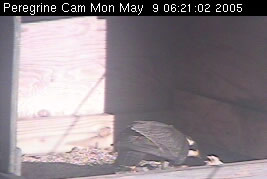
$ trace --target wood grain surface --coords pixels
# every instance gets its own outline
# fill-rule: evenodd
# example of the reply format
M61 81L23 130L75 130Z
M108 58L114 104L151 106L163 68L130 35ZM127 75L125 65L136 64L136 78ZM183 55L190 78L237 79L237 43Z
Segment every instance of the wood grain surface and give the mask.
M21 149L23 154L42 154L53 152L65 152L69 151L74 147L94 147L105 148L110 147L113 142L113 134L114 116L106 114L101 115L95 115L75 117L52 117L33 119L25 119L17 121L17 146Z
M18 109L20 118L27 117L54 116L73 115L71 114L83 115L103 113L104 106L105 73L106 53L106 25L105 20L100 20L95 17L82 17L80 18L67 19L35 23L22 24L20 64L19 93Z

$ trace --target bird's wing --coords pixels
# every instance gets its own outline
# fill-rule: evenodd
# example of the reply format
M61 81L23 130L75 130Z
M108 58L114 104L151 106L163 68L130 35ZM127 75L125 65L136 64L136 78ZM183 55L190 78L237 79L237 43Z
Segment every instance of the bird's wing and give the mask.
M118 150L132 150L154 155L159 156L161 155L161 152L157 146L150 140L147 137L143 136L127 136L129 137L125 137L118 142L116 144L116 148L117 146Z
M188 145L187 141L184 135L173 127L173 126L154 121L135 121L132 126L131 129L143 135L149 139L157 146L158 146L162 153L161 156L172 158L178 157L180 154L181 150L183 150L185 145Z
M144 158L146 154L138 151L124 150L123 150L119 152L114 164L118 166L131 166L138 165L139 162Z

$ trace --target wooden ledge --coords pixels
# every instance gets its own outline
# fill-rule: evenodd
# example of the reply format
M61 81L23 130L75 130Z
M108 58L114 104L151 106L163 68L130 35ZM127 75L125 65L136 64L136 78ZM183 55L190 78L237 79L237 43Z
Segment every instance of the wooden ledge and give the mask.
M90 146L102 148L110 147L113 142L113 130L114 116L107 114L103 114L99 115L79 116L55 117L50 117L29 119L17 120L17 146L21 149L23 154L42 154L54 152L66 152L70 150L74 147L80 146L84 147L86 146Z
M232 179L236 179L251 178L256 179L263 178L267 178L267 160L257 160L255 161L249 161L233 163L225 164L218 166L210 166L192 167L184 169L159 171L152 171L133 174L122 174L108 175L89 177L71 178L74 179L104 179L114 178L119 179L162 179L166 178L167 179L189 179L193 178L202 179L219 179L223 178Z

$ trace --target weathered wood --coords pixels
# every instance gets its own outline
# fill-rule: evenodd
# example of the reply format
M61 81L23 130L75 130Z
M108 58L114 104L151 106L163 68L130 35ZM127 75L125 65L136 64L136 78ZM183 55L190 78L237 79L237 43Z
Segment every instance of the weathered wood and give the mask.
M18 112L20 118L25 117L56 116L71 115L75 114L79 115L98 114L104 112L105 84L106 42L106 27L105 20L100 20L95 17L82 17L77 18L35 23L22 24L21 47L20 74L19 85L19 97Z
M187 126L182 129L187 133L201 142L208 143L226 149L226 150L241 154L257 159L261 159L267 156L267 114L228 103L226 103L210 98L182 91L176 91L176 95L175 99L176 105L177 119L176 124L179 126Z
M260 179L267 178L267 160L258 160L260 161L242 162L234 163L230 164L226 164L219 166L210 166L196 167L192 167L185 169L177 169L161 171L152 171L144 173L128 174L107 175L90 177L86 177L72 178L73 179L89 179L93 178L98 179L107 178L130 179L152 179L150 178L157 179L175 179L179 178L183 179L187 178L200 179L242 179L240 178Z
M30 154L56 152L65 152L69 151L74 147L89 147L87 146L103 148L110 147L113 142L113 129L114 117L111 115L102 114L104 115L79 116L67 117L53 117L30 119L22 119L17 122L17 136L18 147L22 148L22 153L26 154Z

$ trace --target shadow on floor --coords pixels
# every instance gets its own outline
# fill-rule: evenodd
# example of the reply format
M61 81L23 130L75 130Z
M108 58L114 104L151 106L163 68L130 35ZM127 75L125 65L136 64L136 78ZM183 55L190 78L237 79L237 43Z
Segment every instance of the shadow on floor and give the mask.
M94 166L84 165L78 165L66 163L58 162L53 163L37 162L23 162L22 165L22 176L23 176L27 179L51 179L70 178L77 177L94 176L101 175L114 174L114 167L112 164L98 165Z

